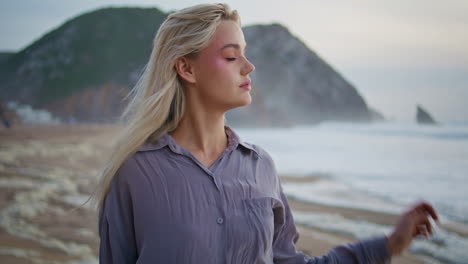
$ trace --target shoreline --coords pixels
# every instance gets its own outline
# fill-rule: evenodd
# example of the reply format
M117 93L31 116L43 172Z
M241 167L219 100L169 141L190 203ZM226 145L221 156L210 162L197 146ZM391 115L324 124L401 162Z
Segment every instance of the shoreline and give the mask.
M299 239L296 245L298 250L302 251L310 256L320 256L325 254L333 248L340 245L351 243L357 241L357 238L346 236L332 232L306 226L302 224L295 224L299 233ZM349 208L336 207L307 202L300 201L290 197L287 198L292 211L310 212L319 213L338 214L348 219L357 220L362 220L385 225L392 225L397 222L398 216L390 214L369 211ZM422 258L426 256L419 256L412 253L406 252L400 256L392 257L392 263L402 264L419 263L424 263ZM279 176L282 182L308 183L320 181L324 178L320 175L309 175L304 177L288 176Z
M291 197L287 196L289 204L298 211L318 211L324 213L338 214L348 219L355 220L364 220L381 225L394 226L397 222L400 216L401 215L391 213L374 211L374 210L356 208L344 207L330 205L308 201L304 201ZM318 175L310 175L302 177L292 176L280 176L281 181L287 183L291 182L294 183L310 183L317 182L324 179L320 174ZM449 232L451 232L463 237L468 237L468 228L464 228L450 221L447 221L440 223L439 227Z
M364 221L370 224L374 224L391 227L395 226L400 216L401 215L356 208L342 207L300 200L296 198L287 195L288 202L294 215L295 212L302 214L306 213L330 215L338 215L344 219L357 222ZM299 240L297 244L297 248L305 253L310 253L314 256L326 254L328 251L337 246L360 240L351 234L336 231L336 233L327 228L325 229L307 224L302 222L300 223L295 219L297 229L300 234ZM426 253L422 254L413 252L406 250L403 255L392 258L392 263L445 263ZM280 175L280 179L282 183L311 183L329 179L322 177L320 174L316 175L311 174L303 177L299 176L290 176ZM450 232L465 238L468 237L468 231L462 227L446 221L437 226L448 232Z

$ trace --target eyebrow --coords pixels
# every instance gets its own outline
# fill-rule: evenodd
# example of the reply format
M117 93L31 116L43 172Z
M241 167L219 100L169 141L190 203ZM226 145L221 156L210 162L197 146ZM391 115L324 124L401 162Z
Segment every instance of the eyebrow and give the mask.
M240 46L239 44L229 43L231 44L227 44L223 46L220 50L223 50L227 48L232 48L239 49L240 51Z

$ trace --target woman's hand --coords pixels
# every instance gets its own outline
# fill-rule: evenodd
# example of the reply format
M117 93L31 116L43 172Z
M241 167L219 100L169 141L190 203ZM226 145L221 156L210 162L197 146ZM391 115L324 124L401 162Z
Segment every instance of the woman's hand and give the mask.
M388 241L387 245L389 252L392 256L401 254L405 250L409 247L414 237L421 235L428 237L432 234L432 228L431 224L429 220L429 216L438 222L438 216L435 210L430 204L425 202L422 202L417 204L409 210L402 215L390 236L388 236Z

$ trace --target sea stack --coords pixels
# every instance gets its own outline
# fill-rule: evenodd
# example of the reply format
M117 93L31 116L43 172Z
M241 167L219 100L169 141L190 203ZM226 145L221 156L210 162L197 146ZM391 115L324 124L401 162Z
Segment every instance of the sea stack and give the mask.
M429 124L433 125L437 124L433 117L429 114L427 110L424 109L421 105L417 105L417 107L416 120L418 124Z

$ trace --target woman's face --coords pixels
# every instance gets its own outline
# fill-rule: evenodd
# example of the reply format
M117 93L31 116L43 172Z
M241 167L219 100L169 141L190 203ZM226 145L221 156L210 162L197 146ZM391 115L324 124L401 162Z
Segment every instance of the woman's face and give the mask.
M250 92L251 88L249 75L255 68L253 64L249 62L245 55L245 51L246 45L243 33L239 25L233 21L222 21L218 27L208 47L201 51L193 62L193 67L195 75L195 93L199 100L206 106L215 108L225 112L236 107L247 105L251 103L251 99Z

